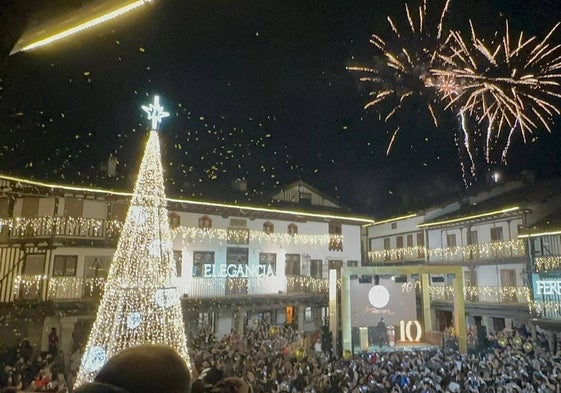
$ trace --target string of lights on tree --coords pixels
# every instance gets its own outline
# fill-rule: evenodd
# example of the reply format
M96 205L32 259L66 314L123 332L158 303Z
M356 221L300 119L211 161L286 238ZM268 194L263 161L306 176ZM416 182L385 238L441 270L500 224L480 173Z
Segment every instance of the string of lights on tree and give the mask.
M163 173L157 129L162 118L169 115L159 103L159 99L156 95L153 104L143 107L152 123L148 141L141 162L138 176L126 218L109 271L95 321L93 325L77 376L76 386L92 381L99 370L110 357L127 348L145 343L157 343L171 346L184 358L187 364L191 366L189 358L179 295L175 285L176 273L163 179Z

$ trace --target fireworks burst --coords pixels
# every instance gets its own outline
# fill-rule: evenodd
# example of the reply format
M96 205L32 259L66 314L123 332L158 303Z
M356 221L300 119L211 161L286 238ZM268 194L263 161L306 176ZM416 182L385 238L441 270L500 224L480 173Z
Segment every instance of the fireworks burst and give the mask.
M371 98L363 108L388 106L383 118L386 122L402 109L415 97L421 96L435 125L439 124L436 106L441 99L434 93L439 89L425 89L438 83L444 83L450 79L444 76L436 82L430 72L442 60L439 56L440 48L444 45L443 34L444 30L443 23L448 11L450 0L447 0L436 24L430 23L427 13L427 4L426 0L414 12L406 3L405 12L408 26L404 31L400 31L397 24L391 17L387 17L393 36L389 39L385 39L373 33L370 42L383 54L385 63L382 67L349 66L348 70L361 72L365 74L360 80L369 83L374 88L370 93ZM387 152L389 153L397 132L398 128L393 133Z
M467 40L462 36L463 32L455 30L446 31L443 24L449 8L450 0L446 1L438 21L427 22L427 4L425 0L414 14L406 3L405 10L408 27L403 33L391 17L387 18L393 34L389 40L374 34L370 42L384 55L385 63L377 67L348 67L349 70L366 73L360 80L369 83L373 88L365 108L375 107L382 111L388 103L390 108L383 117L386 122L415 97L421 97L436 126L444 113L448 112L457 118L456 141L464 140L457 144L465 187L473 184L465 171L468 167L473 181L477 181L478 161L487 165L499 162L507 165L507 155L514 136L520 134L525 143L529 133L542 128L550 132L554 117L561 114L558 103L561 98L561 44L552 43L551 38L558 30L561 23L556 24L541 40L536 37L527 38L523 32L516 36L511 35L507 20L504 35L496 31L492 39L479 38L471 21ZM386 153L390 152L400 128L395 126ZM464 165L463 159L470 161L470 166Z
M561 44L550 44L550 39L561 23L556 24L541 41L534 37L525 38L523 33L512 39L507 20L504 35L495 34L499 38L488 43L478 37L471 22L471 39L466 42L458 31L451 32L448 48L448 54L440 56L448 68L432 69L431 73L440 79L456 81L451 92L440 90L443 98L450 100L448 105L458 107L471 118L476 120L479 127L485 130L485 158L488 163L493 161L492 152L495 147L501 149L501 161L505 164L512 137L519 132L525 143L528 134L542 127L551 132L552 117L561 113L556 104L561 97Z

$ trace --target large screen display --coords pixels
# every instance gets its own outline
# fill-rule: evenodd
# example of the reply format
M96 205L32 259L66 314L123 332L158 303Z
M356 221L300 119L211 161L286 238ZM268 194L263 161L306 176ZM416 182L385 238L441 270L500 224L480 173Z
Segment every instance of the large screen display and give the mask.
M351 327L363 327L376 326L382 318L387 326L394 325L399 327L400 321L413 321L417 320L415 282L408 277L401 277L401 279L390 276L367 277L355 278L350 280L351 314Z

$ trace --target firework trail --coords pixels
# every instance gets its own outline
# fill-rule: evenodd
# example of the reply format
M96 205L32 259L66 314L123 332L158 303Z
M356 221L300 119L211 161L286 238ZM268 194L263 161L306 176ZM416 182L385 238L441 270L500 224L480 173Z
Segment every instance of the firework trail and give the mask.
M464 39L458 31L451 31L447 49L440 54L444 67L430 71L437 78L455 80L455 89L449 93L441 90L442 98L447 101L449 107L459 107L485 131L485 159L487 163L493 162L492 152L496 148L501 149L501 161L506 164L508 151L514 135L519 132L525 143L527 135L540 128L544 128L550 132L554 116L561 114L557 105L561 96L561 44L553 44L549 40L559 27L561 23L556 24L541 41L534 37L525 38L523 33L512 39L507 20L504 35L495 34L498 38L488 43L478 37L470 21L471 35L469 41Z
M470 144L466 139L466 113L455 100L461 89L456 75L452 72L433 72L432 70L445 70L455 58L449 54L448 44L451 38L450 33L445 27L444 23L449 11L451 0L446 0L437 20L429 18L427 14L427 1L425 0L413 14L409 5L405 3L406 27L402 32L392 17L387 17L392 35L387 40L374 33L370 41L384 57L384 63L376 67L354 66L347 67L348 70L360 72L364 74L359 80L371 86L370 98L363 108L377 108L383 115L384 121L387 122L405 108L411 107L415 110L420 106L419 102L424 105L435 126L439 127L445 111L448 110L450 119L456 118L459 130L463 137L456 136L455 140L464 139L463 145L457 144L462 176L465 186L470 186L471 182L466 172L466 168L470 168L471 177L475 180L476 166ZM390 153L401 127L397 126L391 134L386 151L386 156ZM464 165L463 159L469 159L469 165Z
M387 17L392 33L391 38L384 39L374 33L370 41L384 56L385 64L378 67L352 66L347 69L364 73L360 80L369 84L372 88L369 99L364 108L374 107L385 112L384 119L387 122L417 96L422 99L435 125L439 127L439 118L446 112L453 113L457 120L456 140L463 139L463 144L457 144L460 161L469 159L470 165L460 162L464 183L467 187L477 180L477 160L489 164L497 162L496 152L500 152L500 161L506 165L508 152L514 136L520 134L525 143L528 135L541 128L551 131L552 119L561 113L558 104L561 97L561 44L551 43L551 39L561 24L555 25L542 40L535 37L526 38L524 32L512 37L507 20L504 33L496 32L490 40L478 36L471 21L467 40L458 30L446 30L443 25L449 9L450 0L446 1L437 23L429 23L427 16L427 4L425 0L414 14L406 3L405 8L407 28L402 32L391 17ZM389 142L386 154L390 152L400 127L396 127ZM467 167L472 179L468 179Z
M363 108L382 107L389 108L383 116L386 122L403 109L415 97L422 96L427 110L436 126L439 124L437 110L434 104L439 104L440 98L432 93L435 89L427 90L426 86L432 86L438 82L433 80L430 69L437 67L437 62L441 61L439 50L444 43L443 36L444 30L443 25L451 0L447 0L434 30L427 17L427 4L426 0L414 11L405 3L405 11L408 26L404 31L400 31L397 24L391 17L387 17L393 36L389 39L385 39L373 33L370 42L384 55L385 65L381 67L350 66L346 69L365 73L359 80L370 84L373 88L370 94L370 98ZM388 150L389 152L397 134L396 130L392 135Z

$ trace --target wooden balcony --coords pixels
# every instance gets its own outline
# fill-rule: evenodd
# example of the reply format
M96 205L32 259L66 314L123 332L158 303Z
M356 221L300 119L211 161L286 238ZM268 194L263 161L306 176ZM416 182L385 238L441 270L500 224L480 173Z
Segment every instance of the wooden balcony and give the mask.
M522 240L494 242L454 247L428 249L424 247L411 247L369 251L368 258L371 263L379 264L390 263L423 262L427 256L429 262L437 263L441 262L452 263L460 263L468 261L478 261L482 262L486 261L501 260L513 258L524 258L527 256L526 251L526 243Z
M327 294L328 288L328 280L303 276L293 276L283 277L237 278L226 278L218 277L206 278L202 277L178 278L177 285L180 295L192 298L204 298L240 296L264 296L294 294ZM85 300L98 298L102 295L105 278L86 278L74 276L56 277L48 277L44 275L20 275L15 278L14 287L17 300ZM42 299L45 286L46 286L46 299Z
M557 301L531 301L529 307L530 313L534 318L542 320L552 320L561 321L561 302Z
M535 271L540 271L561 270L561 255L551 255L549 256L543 256L535 258Z
M20 275L15 278L14 287L17 300L82 300L99 298L103 291L103 287L105 283L105 279L100 277L94 278L86 278L74 276L54 277L48 277L44 275ZM43 288L47 286L46 294L46 299L43 299Z
M48 216L44 217L27 218L21 217L4 218L0 219L0 241L8 242L13 241L43 241L51 239L83 239L117 240L123 225L123 221L77 217Z
M526 247L526 242L522 240L513 240L509 241L500 241L485 243L469 245L458 247L436 248L429 250L429 261L434 263L441 262L452 263L456 262L477 261L492 261L516 258L524 258L527 256Z
M368 256L369 262L377 264L386 263L390 263L412 261L424 261L427 250L425 247L408 247L404 248L400 248L384 250L369 251Z

